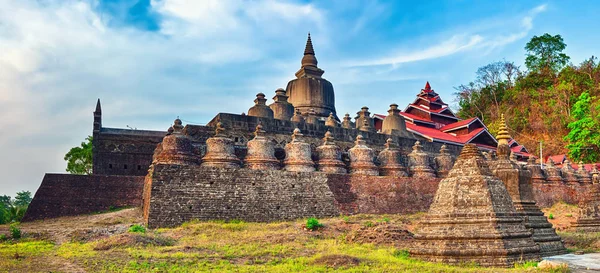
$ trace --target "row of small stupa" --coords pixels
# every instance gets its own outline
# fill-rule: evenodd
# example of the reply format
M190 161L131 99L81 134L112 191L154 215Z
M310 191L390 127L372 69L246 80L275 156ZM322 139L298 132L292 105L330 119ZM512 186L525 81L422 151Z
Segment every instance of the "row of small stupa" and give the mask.
M331 133L327 131L323 139L322 145L316 148L318 157L316 165L312 158L312 150L310 144L304 141L300 131L297 127L292 133L291 142L287 143L285 147L286 156L283 162L283 170L287 171L306 172L318 171L330 173L345 173L377 176L378 175L404 177L408 176L417 177L444 177L452 167L454 158L443 144L439 153L434 159L438 170L433 169L430 165L430 155L424 152L419 141L415 142L412 152L408 154L408 168L403 164L401 152L397 144L390 138L386 141L385 148L378 154L379 167L375 163L375 152L367 146L363 136L359 134L356 139L355 146L347 150L350 161L348 169L342 159L342 149L335 143ZM234 142L224 134L225 130L221 123L217 124L216 132L214 136L206 140L206 152L202 159L193 151L191 141L183 132L183 126L180 119L176 119L168 134L155 153L154 162L159 163L173 163L198 165L221 168L240 168L243 164L245 168L260 170L280 170L280 162L275 156L275 150L274 143L266 136L261 124L257 125L254 138L247 143L247 153L243 162L235 154Z
M508 143L510 137L502 117L502 124L498 137L497 157L493 160L487 160L474 144L466 144L447 178L443 179L440 183L433 202L427 214L418 224L415 230L415 246L409 251L415 257L431 261L457 264L473 262L483 266L493 266L512 267L515 263L533 260L539 260L541 256L548 256L567 253L562 241L534 201L530 170L522 167L510 158L510 149Z
M534 183L578 183L587 184L592 183L596 184L600 182L600 172L594 163L591 172L588 172L585 168L583 163L579 162L577 171L574 169L570 161L566 159L561 168L557 168L551 158L547 160L549 161L545 164L543 170L541 167L533 158L529 158L528 163L532 172L532 178Z
M274 103L267 106L266 103L267 99L263 93L258 93L254 101L255 105L248 110L248 115L256 117L291 121L297 124L307 123L308 124L318 124L322 123L321 119L314 109L310 109L306 112L302 113L287 101L286 91L280 88L275 91L276 95L273 97ZM361 131L374 132L375 130L372 118L368 107L365 106L356 114L355 123L347 112L340 123L332 111L324 121L324 125L328 127L339 127L349 129L357 128ZM399 113L401 112L397 104L391 104L388 112L388 116L384 119L382 127L382 133L387 134L392 134L392 130L396 130L399 134L407 131L404 119Z

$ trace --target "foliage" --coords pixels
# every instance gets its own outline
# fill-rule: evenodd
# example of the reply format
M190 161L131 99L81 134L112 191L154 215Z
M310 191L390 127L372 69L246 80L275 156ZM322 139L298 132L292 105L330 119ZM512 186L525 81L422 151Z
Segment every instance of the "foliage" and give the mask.
M554 219L554 216L551 212L548 217L548 219Z
M561 52L566 48L566 44L563 42L563 38L559 35L552 36L546 32L543 36L535 36L526 44L525 49L528 51L525 63L529 70L542 73L556 73L566 66L570 58L570 57Z
M4 224L12 222L19 222L23 217L32 199L31 192L27 191L22 191L17 193L16 199L11 199L11 197L6 195L0 196L0 224Z
M135 224L131 226L128 231L132 233L146 233L146 228L144 226L137 224Z
M528 153L539 154L539 142L543 142L544 155L552 155L569 153L571 158L575 160L581 159L586 163L599 160L600 152L596 144L598 140L585 135L596 136L595 124L599 114L600 103L596 99L600 94L600 65L594 56L576 65L570 64L568 56L563 53L566 45L560 35L543 34L532 38L526 45L527 55L526 63L528 70L522 73L512 62L504 61L491 63L478 69L472 82L457 86L455 95L458 106L457 115L462 118L479 117L494 136L499 128L500 114L504 114L511 135L521 144L528 148ZM589 94L589 105L583 102L576 106L577 101L585 99L580 97L584 93ZM572 137L565 138L570 132ZM590 107L588 111L584 106Z
M316 230L319 228L323 227L323 224L320 223L317 218L312 217L308 219L306 223L306 228L312 231Z
M19 239L22 237L22 233L20 228L19 227L19 223L12 223L9 227L9 231L13 239Z
M66 171L73 174L82 174L91 175L93 166L92 163L92 137L88 136L85 140L86 141L81 143L80 147L75 147L71 148L67 154L65 155L64 160L67 161L67 166Z
M598 128L600 121L598 120L600 107L596 98L590 96L588 92L584 92L579 97L577 101L573 106L571 113L574 120L567 125L570 131L564 138L569 143L566 147L569 151L569 157L575 160L581 160L587 163L596 162L600 161L600 128Z

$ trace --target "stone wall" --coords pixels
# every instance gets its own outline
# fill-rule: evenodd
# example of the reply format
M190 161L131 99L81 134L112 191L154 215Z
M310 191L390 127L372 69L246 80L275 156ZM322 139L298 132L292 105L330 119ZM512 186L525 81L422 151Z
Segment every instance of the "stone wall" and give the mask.
M149 199L149 207L144 208L147 213L145 220L149 227L159 227L174 226L193 219L207 220L216 219L230 220L237 219L260 222L297 219L307 217L323 217L339 215L339 211L335 205L334 196L327 184L327 176L323 173L307 173L276 171L262 171L247 169L240 169L232 170L190 166L158 164L154 166L151 178L151 184L146 189L151 190L150 194L145 194Z
M143 176L147 174L149 166L152 162L152 156L158 143L160 143L167 132L106 128L102 128L99 132L95 132L92 145L93 153L93 173L99 175L124 175Z
M145 200L145 217L147 224L151 227L175 226L193 219L207 220L216 219L228 220L235 219L264 222L312 217L325 217L343 214L370 213L411 213L427 210L434 196L440 179L436 178L418 179L409 178L336 174L329 174L318 172L307 173L280 171L261 171L246 169L232 170L191 166L159 164L155 165L146 187Z
M144 177L132 176L77 175L64 174L46 174L29 207L22 222L65 216L85 214L107 210L112 207L117 207L140 206Z
M568 184L561 182L557 182L553 183L533 183L533 189L534 197L538 206L542 208L546 207L550 207L554 204L560 202L576 205L584 198L585 193L590 190L591 184L568 185Z

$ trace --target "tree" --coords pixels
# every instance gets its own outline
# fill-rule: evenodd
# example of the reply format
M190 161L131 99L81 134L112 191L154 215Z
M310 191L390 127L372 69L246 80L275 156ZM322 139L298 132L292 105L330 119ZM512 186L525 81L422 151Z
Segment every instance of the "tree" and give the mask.
M67 166L66 171L73 174L83 174L90 175L92 172L92 136L87 136L86 141L81 143L80 147L75 147L71 148L64 158L67 162Z
M567 65L570 57L562 52L566 47L566 45L563 41L563 38L559 35L551 35L547 33L541 36L535 36L526 44L525 48L527 52L525 63L528 69L531 71L539 72L543 74L555 74Z
M571 113L573 121L568 124L570 131L564 139L569 142L566 147L570 158L583 161L587 163L599 162L600 158L600 131L598 118L600 118L598 112L600 109L598 102L595 97L591 97L588 92L584 92L579 97L577 101L573 106Z
M32 200L31 192L29 191L20 191L22 192L18 192L15 198L14 205L17 206L22 206L27 207L30 203Z

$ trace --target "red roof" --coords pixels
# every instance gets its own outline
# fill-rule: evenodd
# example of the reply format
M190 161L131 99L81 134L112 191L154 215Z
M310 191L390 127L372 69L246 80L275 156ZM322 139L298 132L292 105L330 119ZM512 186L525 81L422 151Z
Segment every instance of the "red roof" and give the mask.
M469 119L463 120L453 123L443 126L445 127L440 128L441 131L445 132L449 130L455 129L460 127L468 125L475 120L479 120L478 119L476 116L475 118L471 118Z
M428 123L432 123L433 124L434 122L428 119L412 114L404 112L400 112L400 115L411 120L416 120L422 122Z
M428 81L427 81L425 86L423 90L422 88L422 91L427 92L431 92L432 90L430 85Z
M566 155L564 154L560 154L562 155L557 155L549 156L546 160L547 162L550 158L556 164L562 164L565 159L566 159Z
M483 128L479 128L475 130L468 134L455 136L451 134L443 132L437 129L420 126L413 124L407 123L406 125L409 130L422 136L426 138L433 139L445 142L450 142L458 144L466 144L481 133L486 130Z

